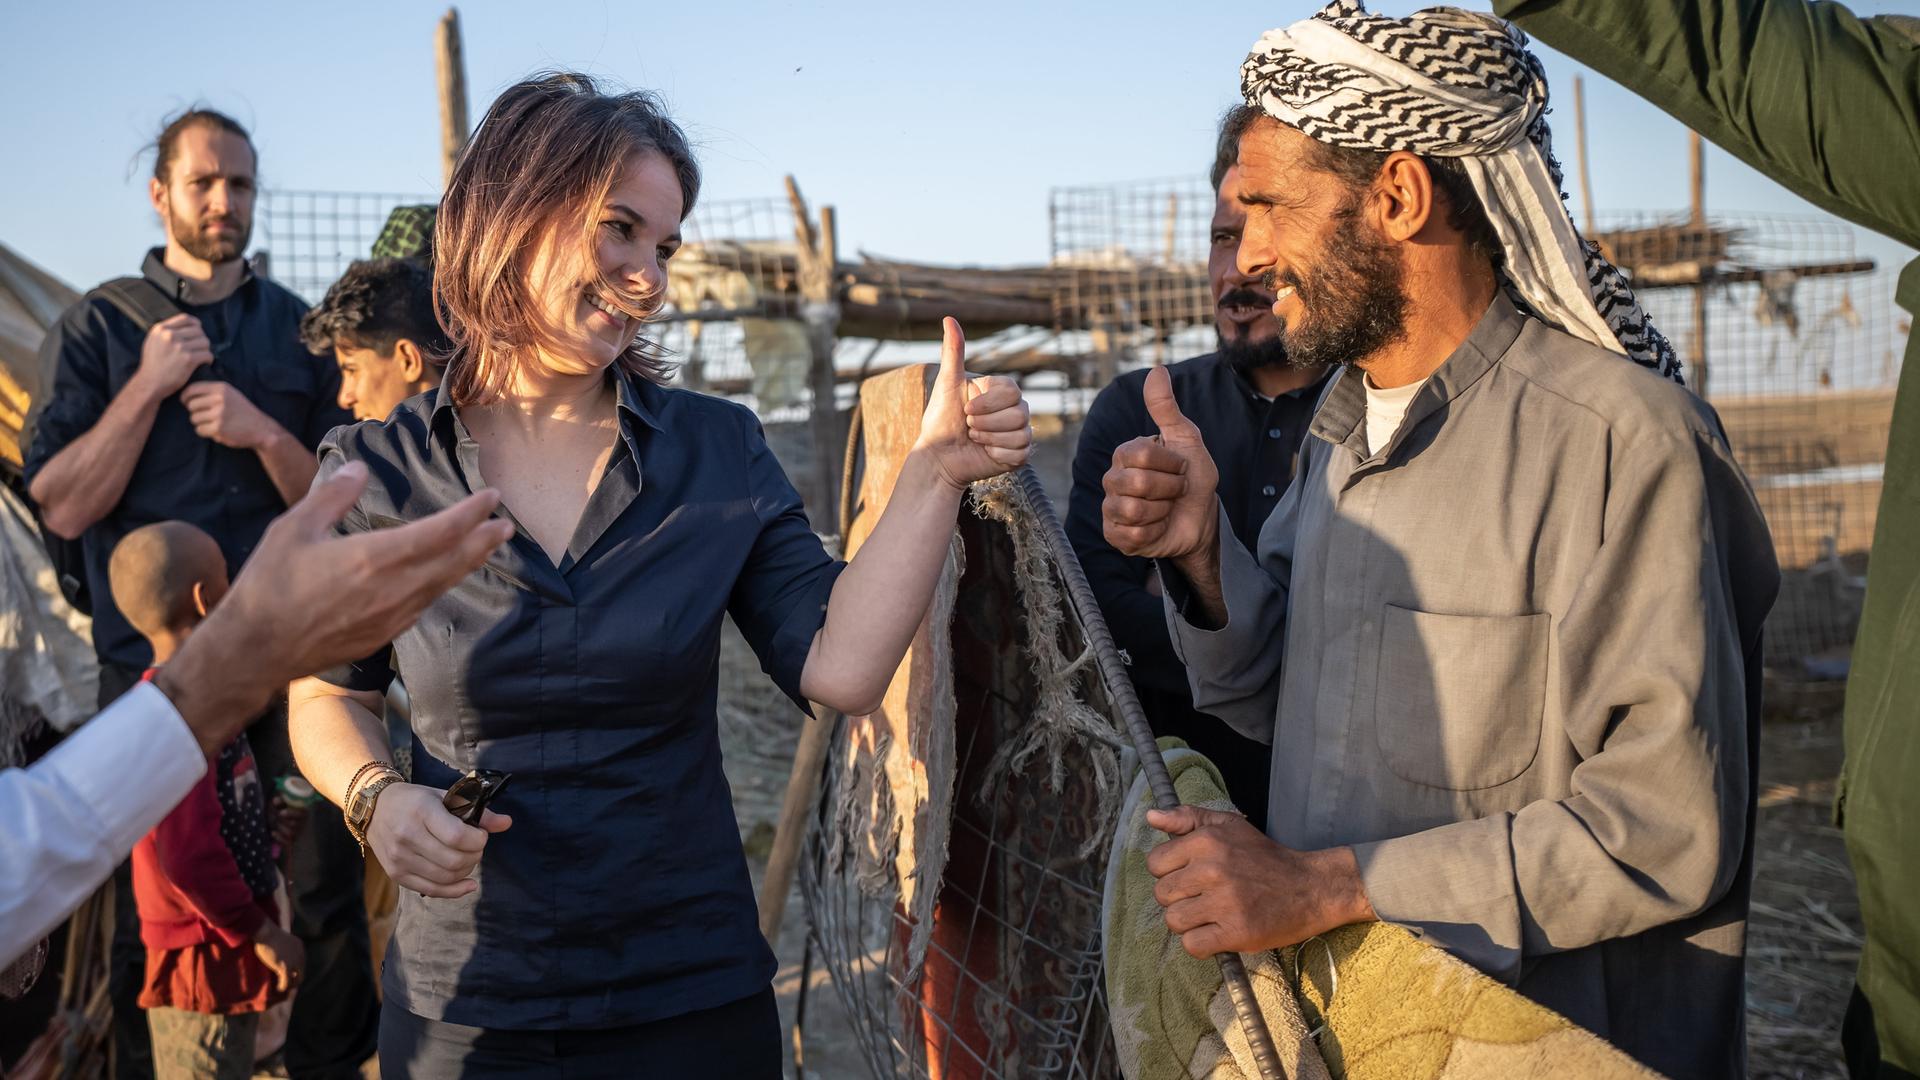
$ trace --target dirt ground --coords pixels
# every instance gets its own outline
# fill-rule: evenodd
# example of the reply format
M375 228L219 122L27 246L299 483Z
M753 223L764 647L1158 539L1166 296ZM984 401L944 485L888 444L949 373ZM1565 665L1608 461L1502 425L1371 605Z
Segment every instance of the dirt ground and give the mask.
M1758 1080L1821 1080L1844 1077L1837 1034L1860 951L1859 915L1841 834L1831 823L1831 807L1840 755L1838 684L1769 688L1769 716L1762 739L1758 847L1749 944L1749 1044L1751 1075ZM760 673L744 642L729 628L722 664L720 722L726 764L757 888L771 841L799 727L799 715ZM817 963L807 984L804 1047L805 1079L867 1077L868 1067L829 979ZM790 1036L800 989L806 913L797 889L791 895L776 952L781 967L776 982L784 1029Z
M1862 945L1858 905L1841 832L1832 823L1831 811L1841 759L1839 683L1768 687L1768 720L1762 738L1756 869L1748 949L1748 1008L1750 1068L1756 1080L1845 1078L1837 1039Z

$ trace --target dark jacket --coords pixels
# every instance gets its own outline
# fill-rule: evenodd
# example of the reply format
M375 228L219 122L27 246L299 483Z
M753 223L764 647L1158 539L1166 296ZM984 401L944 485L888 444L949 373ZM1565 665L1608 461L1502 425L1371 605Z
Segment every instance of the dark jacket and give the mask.
M1130 674L1156 734L1180 737L1220 767L1235 805L1254 820L1265 820L1269 752L1266 746L1240 736L1215 719L1194 710L1185 668L1173 652L1159 597L1149 590L1153 561L1121 555L1105 542L1101 523L1102 481L1117 446L1132 439L1158 433L1141 397L1147 368L1123 374L1099 394L1087 414L1074 461L1067 531L1117 643L1126 652ZM1291 481L1299 448L1325 380L1271 400L1262 397L1231 363L1217 352L1167 365L1181 410L1198 426L1220 473L1219 497L1237 536L1249 547Z
M94 607L93 637L100 660L138 671L150 662L150 649L114 606L106 574L114 545L131 530L162 520L184 520L200 527L218 541L233 574L250 554L270 521L287 508L255 452L226 447L197 435L178 397L163 402L120 502L81 536L86 576ZM202 320L216 358L194 378L230 381L251 402L311 449L330 429L353 418L336 404L340 383L335 362L310 354L299 339L298 323L308 306L285 287L249 274L233 295L211 304L179 306ZM51 371L50 388L35 408L34 434L23 468L29 483L53 456L95 427L112 399L137 372L146 333L127 315L102 298L86 298L66 311L49 331L42 345L42 369ZM186 282L166 267L157 248L144 260L143 275L176 299L186 296Z

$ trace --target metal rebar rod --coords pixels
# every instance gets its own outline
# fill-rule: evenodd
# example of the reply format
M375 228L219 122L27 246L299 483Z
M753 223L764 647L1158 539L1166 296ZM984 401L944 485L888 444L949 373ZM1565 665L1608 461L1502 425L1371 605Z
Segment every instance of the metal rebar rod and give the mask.
M1158 810L1172 810L1181 805L1164 759L1083 570L1036 472L1029 464L1016 472L1053 561L1057 566L1097 664L1108 695L1120 715L1129 738L1139 756ZM1216 955L1237 1016L1262 1080L1288 1080L1239 955L1229 951Z

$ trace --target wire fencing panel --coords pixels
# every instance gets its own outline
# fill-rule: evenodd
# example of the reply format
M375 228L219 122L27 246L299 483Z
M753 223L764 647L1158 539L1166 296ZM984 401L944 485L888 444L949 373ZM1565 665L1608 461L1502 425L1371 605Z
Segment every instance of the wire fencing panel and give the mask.
M1094 757L1106 749L1079 738L1062 747L1058 787L1050 782L1046 751L1029 763L1005 752L1042 718L1041 670L1027 635L1038 624L1031 605L1041 602L1031 580L1016 588L1018 554L1003 527L962 510L959 525L967 549L952 622L955 751L950 832L944 839L944 861L931 914L924 959L915 967L910 948L917 927L904 901L894 855L905 841L899 832L869 832L892 815L891 788L869 754L884 754L853 732L854 718L843 718L835 734L814 824L807 837L799 874L815 955L832 977L874 1076L899 1080L1067 1078L1116 1078L1120 1075L1106 1006L1101 947L1101 922L1110 826L1119 792L1101 789ZM1063 673L1086 703L1108 717L1113 713L1090 663ZM1077 622L1062 625L1068 657L1085 647ZM862 811L869 806L887 807L873 818Z
M754 367L749 364L745 338L770 326L772 321L799 317L795 296L754 287L767 280L793 282L792 212L784 200L712 201L700 205L685 224L687 273L679 273L662 312L668 319L647 329L650 337L681 365L681 381L698 388L712 389L756 407ZM270 276L315 304L352 261L367 258L383 225L396 207L437 203L438 195L272 189L263 191L259 219L260 248L267 253ZM775 393L768 422L804 418L806 406ZM691 321L685 314L702 306L718 313L718 321ZM804 359L797 374L779 384L789 389L804 383ZM756 388L766 390L770 383L763 377Z
M797 253L792 205L779 199L738 199L701 202L683 226L684 245L669 263L669 293L661 320L646 331L679 365L679 379L688 387L726 395L755 409L765 423L798 422L811 414L811 394L807 382L809 356L805 325L801 322Z
M438 203L438 195L265 189L262 193L259 214L260 246L269 255L269 274L310 303L319 303L328 288L353 260L369 258L372 244L392 211L399 206Z
M1063 332L1063 350L1113 356L1113 366L1124 369L1134 363L1174 361L1213 349L1213 307L1206 276L1215 197L1205 178L1173 178L1052 189L1049 208L1051 266L1069 271L1060 278L1053 297L1057 327L1091 327Z
M1859 614L1890 428L1893 396L1909 326L1893 301L1898 268L1877 268L1856 253L1851 229L1832 218L1715 214L1703 227L1646 214L1616 214L1605 218L1598 237L1633 267L1640 301L1683 356L1688 380L1715 407L1769 525L1783 574L1782 590L1769 620L1765 659L1777 676L1818 679L1841 678Z
M1643 303L1686 361L1689 382L1716 407L1770 524L1786 578L1769 626L1767 661L1779 673L1818 678L1840 676L1858 615L1883 471L1893 394L1910 325L1892 301L1898 268L1875 268L1857 255L1851 230L1832 218L1720 214L1699 225L1671 215L1630 212L1603 215L1595 236L1633 276ZM1050 196L1050 262L1059 270L1054 300L1059 350L1098 358L1079 381L1099 385L1125 368L1205 353L1215 342L1206 273L1214 195L1198 177L1058 188ZM664 320L649 333L681 366L682 382L742 400L771 423L804 419L811 407L796 277L791 206L779 198L704 202L687 222L685 261L676 260ZM264 190L259 231L273 277L314 303L353 259L364 258L393 208L435 201L429 194Z

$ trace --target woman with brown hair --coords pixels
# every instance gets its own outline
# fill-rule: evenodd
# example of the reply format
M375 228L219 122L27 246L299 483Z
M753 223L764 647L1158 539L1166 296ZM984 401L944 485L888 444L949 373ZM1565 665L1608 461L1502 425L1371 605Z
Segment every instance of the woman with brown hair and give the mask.
M492 106L455 171L437 220L436 302L453 347L442 387L403 404L387 419L335 430L321 449L321 475L362 460L373 478L343 528L369 530L418 518L485 486L498 489L517 534L483 569L436 602L388 651L294 685L293 737L303 771L346 815L405 891L385 970L380 1062L387 1077L526 1074L778 1077L780 1068L770 949L761 937L717 741L716 698L721 617L730 614L776 683L802 708L809 699L856 714L875 708L930 600L965 486L1023 463L1032 435L1019 389L1007 378L966 379L959 328L949 321L940 373L919 439L884 516L856 559L844 566L826 555L750 410L665 385L666 366L637 333L658 304L700 177L683 135L647 94L603 94L586 77L562 73L513 86ZM413 776L405 779L389 766L379 695L403 671L413 702ZM474 768L512 773L512 785L471 825L443 808L443 790Z

